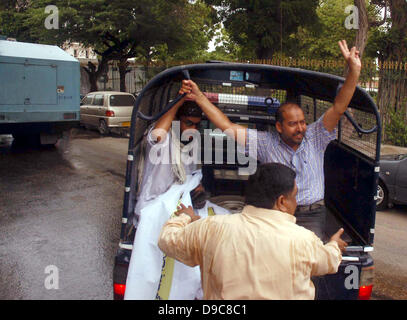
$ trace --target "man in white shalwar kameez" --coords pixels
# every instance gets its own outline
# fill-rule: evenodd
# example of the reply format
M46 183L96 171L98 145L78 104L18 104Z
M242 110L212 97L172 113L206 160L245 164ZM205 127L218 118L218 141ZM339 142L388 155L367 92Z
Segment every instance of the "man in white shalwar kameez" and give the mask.
M142 176L135 211L134 223L137 228L126 284L125 299L198 299L202 297L199 268L192 268L164 256L157 244L159 233L164 224L176 210L181 202L185 205L192 205L191 192L201 190L200 186L202 175L200 170L196 171L197 165L196 156L200 153L198 141L193 135L198 133L197 128L201 120L202 112L198 106L192 102L182 100L160 118L148 131L145 142L145 150L144 163L142 167ZM210 214L224 214L230 212L204 199L202 208L195 208L198 215L203 218ZM189 132L193 138L188 139L188 135L184 137ZM180 136L182 141L187 141L185 144L181 143ZM179 122L173 122L176 117ZM170 271L166 270L171 266Z
M144 151L145 155L141 167L142 175L139 184L139 192L135 209L134 225L137 226L137 222L142 208L150 201L167 191L173 183L183 184L186 180L186 176L197 169L197 161L194 161L197 155L192 153L201 151L197 150L198 142L194 137L191 143L183 143L179 140L184 137L188 132L192 134L198 133L197 129L201 120L202 112L196 104L190 101L182 100L166 113L152 126L148 130L143 142L145 146Z

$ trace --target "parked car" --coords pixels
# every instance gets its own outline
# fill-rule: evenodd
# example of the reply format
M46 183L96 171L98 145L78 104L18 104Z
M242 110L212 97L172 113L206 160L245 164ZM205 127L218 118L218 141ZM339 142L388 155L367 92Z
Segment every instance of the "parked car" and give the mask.
M112 131L117 130L121 132L128 131L130 126L132 113L135 100L134 95L124 92L102 91L100 92L93 92L89 93L82 99L80 109L80 124L88 128L97 128L102 135L106 135Z
M143 155L143 137L147 128L173 106L180 97L177 94L183 79L189 78L196 82L209 99L234 122L262 131L275 130L275 112L280 101L297 101L304 111L307 123L313 123L331 106L344 79L337 76L294 68L287 68L268 65L256 65L233 63L208 63L203 64L180 66L165 70L150 81L139 94L135 106L135 115L132 119L127 162L121 234L113 272L113 290L115 299L123 299L126 288L126 279L135 236L137 231L133 223L134 214L142 171L140 165ZM375 225L377 187L379 176L381 129L380 117L375 103L364 89L357 87L349 107L338 127L337 138L328 145L324 159L325 181L325 203L327 208L326 235L330 236L342 226L345 231L342 237L348 244L337 273L325 276L327 286L319 291L317 299L369 299L372 291L374 266L372 255ZM243 197L247 176L237 174L239 169L248 165L239 163L242 156L236 147L234 165L227 161L229 155L224 147L223 161L202 164L203 184L211 196L210 201L228 209L237 215L245 203ZM213 129L213 125L204 116L200 126L201 135L204 142L205 129ZM349 270L357 270L358 281L349 286ZM225 134L219 134L223 139L224 146L229 142ZM216 152L216 142L212 152Z
M407 204L407 154L400 154L396 155L387 155L381 157L378 189L377 196L377 210L385 210L389 204Z

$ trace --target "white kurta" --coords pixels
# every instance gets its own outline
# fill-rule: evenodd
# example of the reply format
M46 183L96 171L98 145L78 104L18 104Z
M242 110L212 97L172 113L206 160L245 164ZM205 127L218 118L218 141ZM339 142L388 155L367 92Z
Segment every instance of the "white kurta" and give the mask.
M188 176L185 184L174 184L164 193L158 196L141 209L139 223L134 241L132 254L129 266L126 285L125 300L132 300L140 299L147 300L155 299L184 300L202 298L201 279L199 267L189 267L171 258L167 258L159 248L157 244L160 233L163 226L176 210L180 202L187 206L191 205L191 201L190 192L199 185L202 178L202 174L200 170ZM213 208L215 214L225 214L230 213L225 209L220 207L207 201L204 207L196 212L203 218L207 217L209 207Z
M177 179L173 171L173 165L171 162L171 152L173 152L174 147L171 142L172 140L172 134L171 129L167 135L165 141L158 143L155 142L152 136L152 131L155 127L151 127L146 138L146 147L144 159L144 168L142 176L142 182L140 188L140 193L138 197L135 209L135 216L139 216L142 209L148 202L156 198L157 196L166 192ZM197 165L194 162L189 164L184 164L185 171L187 175L190 174L197 169ZM161 157L159 163L154 163L154 158L158 152ZM137 224L135 220L134 222L135 226Z

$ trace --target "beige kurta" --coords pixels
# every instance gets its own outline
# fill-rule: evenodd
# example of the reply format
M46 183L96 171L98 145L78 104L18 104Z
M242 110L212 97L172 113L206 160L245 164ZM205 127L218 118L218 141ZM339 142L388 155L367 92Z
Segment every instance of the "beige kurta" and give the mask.
M240 214L210 217L190 223L190 217L184 214L169 220L162 229L158 244L162 251L185 264L192 266L200 265L204 299L314 299L315 289L310 277L332 273L336 273L342 257L341 252L336 242L332 241L324 245L320 239L312 232L295 224L295 217L283 212L258 208L251 206L246 206Z

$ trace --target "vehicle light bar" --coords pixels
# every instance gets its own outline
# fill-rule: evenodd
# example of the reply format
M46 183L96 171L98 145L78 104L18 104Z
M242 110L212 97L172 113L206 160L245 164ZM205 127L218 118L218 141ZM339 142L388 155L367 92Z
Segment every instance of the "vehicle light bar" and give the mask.
M212 93L204 92L204 94L212 103L216 104L220 103L221 104L229 104L246 105L266 107L271 106L278 106L280 103L276 98L260 96L251 96L232 94Z

